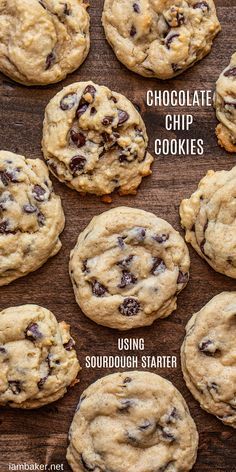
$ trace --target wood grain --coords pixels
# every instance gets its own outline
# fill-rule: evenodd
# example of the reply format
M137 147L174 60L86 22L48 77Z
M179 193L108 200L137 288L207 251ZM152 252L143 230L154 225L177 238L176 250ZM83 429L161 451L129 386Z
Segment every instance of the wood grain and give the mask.
M175 136L164 129L164 115L174 110L148 108L145 104L146 90L151 89L212 89L220 72L228 63L236 42L235 22L236 18L236 0L216 0L222 31L215 41L212 52L202 61L174 80L163 82L142 78L130 72L118 62L105 39L101 24L102 0L94 0L90 9L91 19L91 51L83 66L63 82L53 86L27 88L14 83L4 76L0 75L0 136L1 148L36 158L41 156L40 144L44 109L49 100L64 86L75 81L91 79L124 94L140 106L150 139L149 150L154 153L154 138ZM73 334L77 341L77 349L82 368L87 354L118 354L117 339L127 335L96 325L82 314L75 302L68 274L68 263L69 253L76 241L78 234L94 215L104 211L109 207L94 196L83 197L53 179L56 191L61 195L66 216L66 227L62 237L63 247L59 254L34 273L0 289L1 308L27 303L35 303L51 309L59 320L65 320L71 324ZM179 359L179 351L184 335L184 327L190 316L221 290L235 290L235 280L216 273L190 249L191 261L191 277L187 288L180 294L178 308L168 319L157 322L150 328L133 330L128 336L145 338L145 355L178 355L178 369L158 369L156 372L171 380L182 393L187 401L200 433L200 444L197 462L193 470L197 472L236 472L236 439L234 430L221 424L216 418L202 411L185 386L182 376ZM231 156L218 147L214 132L216 122L214 109L193 108L194 121L191 132L191 137L203 138L205 142L205 154L201 157L186 156L182 157L169 156L156 158L153 167L153 175L144 180L136 197L113 197L112 208L121 204L142 208L168 220L175 228L181 231L178 214L178 207L182 198L189 196L208 169L229 169L236 164L236 156ZM22 463L63 464L65 472L70 470L65 458L68 431L78 399L83 389L98 378L111 372L107 370L90 370L83 368L79 385L70 390L62 400L36 411L18 411L6 409L0 411L0 472L9 471L9 463ZM189 137L189 133L177 132L178 137Z

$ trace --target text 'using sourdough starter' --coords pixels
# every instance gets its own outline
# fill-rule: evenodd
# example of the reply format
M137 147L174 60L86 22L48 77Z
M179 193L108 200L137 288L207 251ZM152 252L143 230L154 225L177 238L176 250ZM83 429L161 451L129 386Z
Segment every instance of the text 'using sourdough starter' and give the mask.
M148 368L146 369L154 368L156 369L161 368L177 368L177 357L169 355L144 355L143 352L145 349L145 343L143 338L119 338L118 341L117 347L120 354L116 355L104 355L98 356L94 355L85 357L85 368L114 368L129 369ZM127 352L131 352L135 350L135 354L127 354Z
M213 92L210 90L198 90L191 92L188 90L163 90L148 90L146 98L147 106L152 107L172 107L173 109L176 107L185 109L212 107L213 103ZM176 137L172 139L161 139L159 138L155 139L155 153L157 156L162 155L203 155L204 151L204 141L201 137L197 138L186 138L182 139ZM183 112L185 113L173 113L165 115L165 130L172 132L178 131L182 132L185 131L190 132L195 119L192 114Z

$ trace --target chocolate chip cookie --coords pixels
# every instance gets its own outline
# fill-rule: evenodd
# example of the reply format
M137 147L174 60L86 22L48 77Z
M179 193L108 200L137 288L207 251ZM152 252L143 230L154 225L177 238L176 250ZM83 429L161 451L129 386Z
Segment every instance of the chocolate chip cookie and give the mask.
M88 3L82 0L70 0L66 1L54 0L0 0L0 71L16 81L28 85L43 85L60 81L65 78L67 74L72 72L78 68L87 56L89 49L89 16L87 12Z
M236 153L236 53L234 53L231 58L230 64L228 65L220 75L216 83L215 103L216 115L220 123L216 128L216 134L218 138L218 143L228 151Z
M113 92L106 87L97 85L92 82L82 82L68 85L50 101L46 109L44 123L42 145L44 156L51 171L58 179L79 192L90 193L101 195L108 194L117 189L124 194L135 193L143 177L151 173L150 168L153 158L146 150L148 141L144 123L139 113L127 98L120 94Z
M6 151L0 151L0 286L4 285L37 269L60 250L61 244L59 236L64 227L64 215L60 197L54 193L48 173L48 169L40 159L27 159L22 156Z
M196 459L198 443L198 435L195 424L189 413L188 407L179 391L167 380L153 373L136 371L130 372L117 373L104 377L88 387L82 395L69 432L69 439L70 443L67 452L67 459L74 472L94 471L139 472L185 472L190 471Z
M99 324L106 326L123 330L152 324L154 320L168 316L176 307L177 295L188 283L190 262L187 246L179 234L170 224L154 215L143 210L125 207L119 207L105 212L93 218L89 224L79 236L76 246L71 253L70 264L70 273L76 300L84 314Z
M216 415L223 423L236 428L236 359L235 355L236 331L236 292L224 292L216 296L197 313L193 315L186 327L186 336L181 350L182 366L183 373L187 386L193 395L199 402L201 407L210 413Z
M3 310L0 314L0 405L18 408L37 408L52 402L62 397L70 385L76 383L76 378L80 368L74 348L75 343L70 334L69 326L64 322L58 323L55 317L48 309L35 305L23 305Z
M180 207L181 224L186 230L185 240L191 244L201 257L205 259L213 269L232 278L236 278L236 167L228 171L221 171L215 172L211 170L207 172L206 176L199 182L198 188L189 199L183 200Z
M221 28L216 15L216 10L213 0L202 1L192 0L145 0L105 0L103 15L103 21L106 37L117 57L126 67L143 76L164 79L169 79L179 74L203 58L211 49L213 40Z

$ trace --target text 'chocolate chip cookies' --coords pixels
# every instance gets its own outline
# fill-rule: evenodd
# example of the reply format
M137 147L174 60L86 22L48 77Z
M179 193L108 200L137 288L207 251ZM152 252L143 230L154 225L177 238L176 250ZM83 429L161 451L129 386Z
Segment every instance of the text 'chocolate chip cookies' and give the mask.
M65 78L67 74L72 72L78 68L87 56L89 49L89 16L86 10L89 5L81 0L69 0L65 2L57 0L0 0L0 70L15 81L28 85L43 85L60 81Z
M186 241L191 243L191 244L201 257L205 259L213 269L230 277L236 278L236 167L228 171L208 171L206 175L200 182L198 188L189 199L183 200L180 207L181 224L186 229Z
M134 193L141 182L142 177L151 173L150 168L153 158L146 150L148 141L144 123L139 113L128 99L122 95L111 91L106 87L97 85L92 82L82 82L68 85L52 99L46 108L43 131L43 138L42 145L44 156L51 171L58 179L79 192L91 193L99 195L109 194L117 189L124 194Z
M103 24L106 36L118 59L127 67L138 74L148 77L154 77L162 79L169 79L182 72L209 53L214 38L220 30L220 25L216 15L215 5L212 0L203 1L189 0L136 0L105 0L103 15Z
M168 223L152 214L142 210L125 207L118 207L93 218L87 227L79 236L76 246L71 253L70 266L70 273L77 302L87 317L102 325L123 330L152 324L155 319L167 317L176 307L177 294L184 288L188 281L190 260L187 247L184 241L177 231Z
M182 368L185 380L188 387L195 398L199 401L202 408L215 415L226 424L236 428L236 359L235 355L236 343L236 292L225 292L216 296L191 318L186 327L186 336L182 348Z
M222 72L216 84L215 102L216 114L217 117L220 122L216 128L216 134L220 145L225 148L228 152L232 152L236 153L236 52L232 56L229 66Z
M48 169L40 159L27 159L22 156L5 151L0 151L0 286L4 285L37 269L60 250L61 244L59 236L64 227L64 215L60 197L55 195L48 174Z
M69 326L65 322L58 323L55 317L48 309L35 305L25 305L6 309L0 313L0 405L6 405L18 408L37 408L52 402L62 397L67 392L67 387L76 382L76 378L80 368L74 348L74 342L70 335Z
M69 432L69 439L70 443L67 452L67 459L74 472L95 471L140 472L174 472L178 471L185 472L190 471L196 459L198 440L198 435L195 424L190 415L187 405L179 392L170 382L155 374L146 372L125 372L109 375L97 381L88 388L82 395Z

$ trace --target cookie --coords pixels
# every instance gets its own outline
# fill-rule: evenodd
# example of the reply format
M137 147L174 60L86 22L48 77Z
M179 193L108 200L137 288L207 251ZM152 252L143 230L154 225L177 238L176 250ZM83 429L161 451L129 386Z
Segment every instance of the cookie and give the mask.
M183 373L187 386L202 408L212 414L218 417L223 423L236 428L236 395L235 391L236 379L235 341L236 337L236 292L223 292L212 299L197 313L193 315L186 327L186 336L183 343L181 351L182 367Z
M177 294L185 287L188 281L190 261L187 246L179 234L170 224L154 215L143 210L125 207L118 207L105 212L93 218L89 224L79 236L77 243L70 256L70 273L76 300L84 314L97 323L106 326L123 330L152 324L156 319L166 317L176 309Z
M59 236L64 227L64 215L60 197L54 193L48 173L48 169L40 159L27 159L22 156L6 151L0 151L0 286L4 285L37 269L60 250L61 244Z
M153 373L135 371L112 374L102 378L91 385L83 392L69 432L69 439L70 443L67 452L67 459L74 472L94 471L139 472L174 472L178 471L185 472L190 471L196 459L198 443L198 435L195 424L189 412L188 407L179 391L167 380Z
M224 69L216 83L216 89L214 102L216 111L216 115L220 123L216 128L216 134L218 139L218 143L229 152L236 153L236 53L234 53L231 58L230 64Z
M42 145L44 156L51 171L58 179L79 192L101 195L108 194L117 189L123 194L135 193L143 177L151 173L150 168L153 158L146 150L148 141L144 123L139 113L127 98L120 94L111 91L106 87L97 85L92 82L81 82L67 86L50 101L46 109L43 130L43 136Z
M183 200L180 207L181 224L185 228L186 232L185 238L193 247L202 258L206 260L213 269L232 278L236 278L236 167L228 171L221 171L215 172L211 170L207 172L206 176L199 182L198 188L189 199Z
M0 405L26 409L37 408L57 400L63 396L70 385L76 383L76 379L80 366L74 348L75 341L71 338L69 325L64 322L58 323L55 317L48 309L35 305L23 305L6 309L0 312Z
M54 0L0 0L0 71L15 81L28 85L44 85L57 82L65 78L67 74L72 72L80 66L88 54L89 48L89 16L86 10L88 6L84 0L70 0L66 1Z
M200 60L210 52L214 38L221 28L217 18L215 6L212 0L203 1L189 0L138 0L105 0L102 20L106 37L117 57L127 68L145 77L153 77L161 79L169 79L179 74Z

